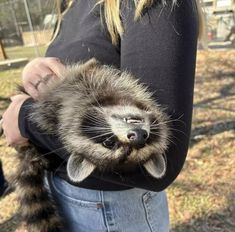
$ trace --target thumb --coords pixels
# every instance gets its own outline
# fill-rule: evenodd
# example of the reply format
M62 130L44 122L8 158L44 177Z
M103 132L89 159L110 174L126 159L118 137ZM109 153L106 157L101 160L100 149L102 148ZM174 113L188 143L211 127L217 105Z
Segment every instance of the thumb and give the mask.
M10 100L13 101L17 99L17 95L13 96L12 97L11 95Z

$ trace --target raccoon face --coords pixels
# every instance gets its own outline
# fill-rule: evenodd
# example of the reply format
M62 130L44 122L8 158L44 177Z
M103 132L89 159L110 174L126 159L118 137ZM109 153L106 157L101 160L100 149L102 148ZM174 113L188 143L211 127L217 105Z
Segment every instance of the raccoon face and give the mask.
M150 113L137 108L133 106L113 106L111 107L107 107L103 109L105 117L105 119L110 126L111 129L114 136L106 139L103 143L104 146L112 148L112 143L116 144L115 141L121 145L126 145L130 147L130 150L143 148L145 146L150 134Z
M78 149L78 153L75 152L69 159L67 169L69 175L72 180L76 182L80 181L87 177L94 169L105 170L111 170L117 168L134 167L140 164L144 166L147 171L154 177L159 178L164 175L166 168L164 153L167 147L168 135L168 129L166 124L164 115L160 112L158 108L151 110L145 110L133 105L111 105L109 106L93 106L85 113L82 121L79 125L76 142Z
M88 113L86 118L83 122L81 129L84 133L87 136L95 142L101 144L105 147L109 149L113 152L122 146L128 146L132 149L128 150L130 151L133 149L139 149L145 146L150 134L150 127L151 113L141 110L136 107L130 106L112 106L108 107L98 108L93 109L93 112Z

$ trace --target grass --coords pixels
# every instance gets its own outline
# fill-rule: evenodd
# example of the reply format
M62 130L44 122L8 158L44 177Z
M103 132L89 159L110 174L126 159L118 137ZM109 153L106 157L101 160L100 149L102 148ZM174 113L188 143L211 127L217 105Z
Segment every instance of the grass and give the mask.
M21 58L25 57L31 59L37 57L37 54L34 47L31 46L27 47L23 47L20 46L16 47L11 47L5 48L8 58L11 59ZM42 45L39 45L37 51L38 49L38 56L43 56L45 54L46 46Z
M234 156L235 152L235 66L235 50L230 51L201 51L198 53L195 90L192 133L188 157L183 170L175 182L167 189L169 201L171 222L171 232L235 232L235 160ZM14 93L14 83L20 82L20 77L21 69L16 70L6 71L0 73L0 111L6 108L8 102L7 98ZM17 204L14 193L1 200L0 201L0 231L5 232L14 231L17 222L16 220L6 221L13 215L17 208ZM2 138L0 141L0 157L3 162L5 171L7 177L14 171L15 163L14 150L6 146L5 142ZM19 54L20 50L11 48L12 54Z
M189 152L184 168L180 175L172 186L168 189L168 193L170 205L170 211L172 228L172 232L230 232L235 231L235 173L234 169L235 161L234 155L235 149L235 80L235 51L228 51L224 52L220 51L207 51L198 53L195 90L192 134Z

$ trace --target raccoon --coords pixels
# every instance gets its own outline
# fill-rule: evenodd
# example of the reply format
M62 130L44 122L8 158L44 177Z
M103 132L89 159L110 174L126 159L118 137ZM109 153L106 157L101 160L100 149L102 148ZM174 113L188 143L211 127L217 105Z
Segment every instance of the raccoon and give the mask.
M74 182L81 182L96 170L101 172L128 171L135 169L138 165L142 165L150 175L156 178L161 178L166 172L166 161L164 154L167 149L170 133L167 116L153 98L147 87L140 83L130 74L102 64L93 59L85 63L67 67L61 79L50 83L47 88L39 97L34 104L30 118L44 132L57 135L68 152L67 171L68 177ZM18 156L20 160L18 170L13 179L17 192L20 204L20 214L29 231L44 232L61 231L63 223L49 194L44 185L44 172L50 165L47 159L31 144L30 146L17 148Z

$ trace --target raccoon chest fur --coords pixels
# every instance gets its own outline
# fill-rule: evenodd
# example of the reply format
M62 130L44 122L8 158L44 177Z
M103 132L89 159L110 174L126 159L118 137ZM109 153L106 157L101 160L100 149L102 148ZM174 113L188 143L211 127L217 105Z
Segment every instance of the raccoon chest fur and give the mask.
M96 170L100 172L111 172L115 170L127 171L141 164L149 174L156 178L161 178L166 172L166 161L164 154L167 148L169 136L168 118L159 105L152 99L152 95L145 86L141 84L129 74L99 63L93 59L84 64L67 67L61 79L49 84L48 89L42 93L34 104L30 118L43 132L57 135L68 152L67 172L70 179L74 182L81 182ZM30 147L18 148L20 164L14 179L18 194L21 207L20 208L22 219L31 231L43 232L60 231L62 224L52 200L45 188L43 183L44 171L49 165L47 160L31 145Z

